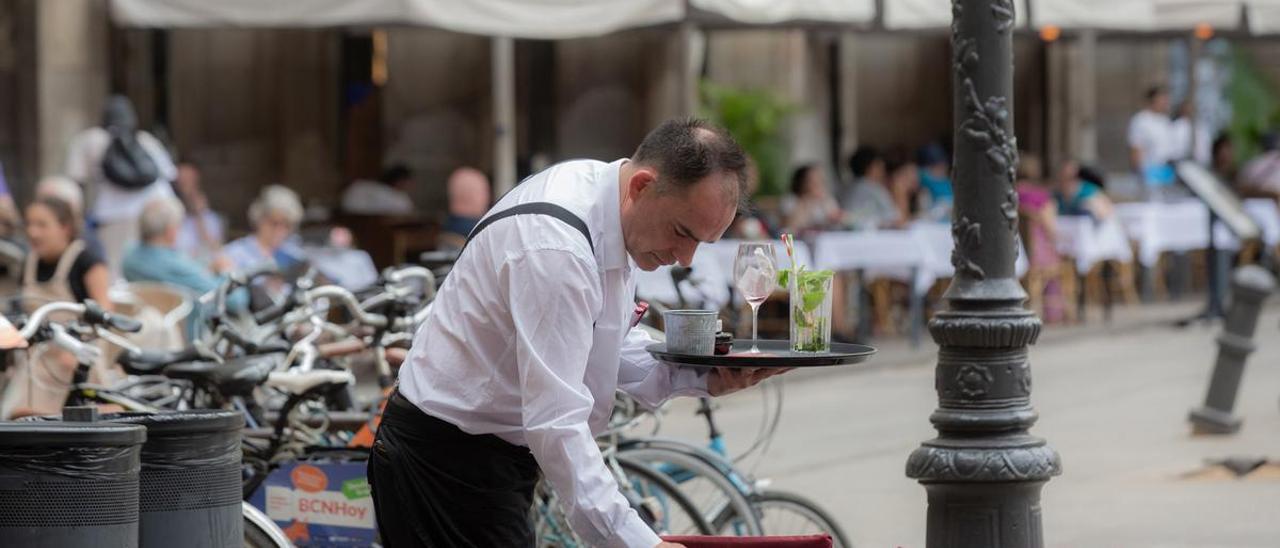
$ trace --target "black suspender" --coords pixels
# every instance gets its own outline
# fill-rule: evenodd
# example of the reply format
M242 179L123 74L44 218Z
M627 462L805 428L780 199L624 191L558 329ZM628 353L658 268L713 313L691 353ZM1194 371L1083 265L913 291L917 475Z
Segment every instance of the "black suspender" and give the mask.
M563 207L549 202L531 202L518 205L490 215L482 220L470 233L462 249L465 250L467 246L480 232L494 222L512 216L526 214L544 215L553 217L573 227L585 237L594 255L594 244L587 225L582 219Z

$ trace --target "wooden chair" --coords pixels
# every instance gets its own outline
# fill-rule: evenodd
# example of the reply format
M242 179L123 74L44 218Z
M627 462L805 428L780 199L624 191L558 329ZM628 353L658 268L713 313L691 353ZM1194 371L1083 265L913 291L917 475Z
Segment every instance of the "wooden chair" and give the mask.
M1030 258L1035 256L1037 244L1032 236L1031 230L1035 222L1031 217L1023 213L1019 213L1019 230L1028 260L1028 269L1023 278L1023 283L1028 295L1028 307L1037 313L1042 319L1046 319L1046 295L1051 281L1056 281L1062 299L1062 322L1073 323L1078 320L1074 304L1078 296L1077 277L1073 262L1060 257L1052 264L1036 265Z

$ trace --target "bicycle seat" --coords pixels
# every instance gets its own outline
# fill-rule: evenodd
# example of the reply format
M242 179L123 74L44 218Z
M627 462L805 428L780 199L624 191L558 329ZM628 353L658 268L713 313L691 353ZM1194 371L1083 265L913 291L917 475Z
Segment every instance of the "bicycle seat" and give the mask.
M279 355L263 355L243 358L221 364L214 362L194 362L174 364L164 368L163 373L171 378L184 379L205 387L214 387L223 394L248 394L257 386L265 382L272 371L279 363Z
M265 384L294 395L301 395L317 387L325 385L355 385L355 379L353 374L345 370L328 370L319 369L305 372L298 371L271 372Z
M162 351L144 350L137 352L122 352L117 359L117 363L122 366L127 373L138 375L154 374L159 372L167 366L180 363L199 361L204 358L196 348L192 347L176 351Z

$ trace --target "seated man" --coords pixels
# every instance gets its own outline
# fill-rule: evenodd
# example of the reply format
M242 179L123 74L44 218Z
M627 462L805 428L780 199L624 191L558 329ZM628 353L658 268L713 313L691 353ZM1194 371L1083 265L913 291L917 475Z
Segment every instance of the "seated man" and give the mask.
M179 229L184 217L184 211L180 202L174 197L159 197L148 202L143 208L139 222L141 243L128 252L123 262L123 273L126 280L133 282L137 281L160 282L191 290L197 296L216 289L221 282L221 278L197 261L178 251L177 244ZM227 306L233 310L242 310L246 305L244 292L237 292L229 296Z
M453 171L448 180L447 187L449 211L441 231L440 246L446 248L461 248L462 244L475 226L488 210L491 204L490 186L487 177L477 169L469 167L462 167Z
M344 193L341 200L342 210L350 214L367 215L411 215L416 209L409 193L414 184L413 173L404 165L394 165L386 170L377 182L361 179L353 182Z

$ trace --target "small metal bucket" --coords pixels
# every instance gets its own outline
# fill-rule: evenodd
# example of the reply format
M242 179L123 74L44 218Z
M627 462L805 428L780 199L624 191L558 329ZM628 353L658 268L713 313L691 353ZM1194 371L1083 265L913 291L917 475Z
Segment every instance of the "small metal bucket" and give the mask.
M670 310L663 313L667 348L668 352L695 355L713 355L718 315L715 311L699 310Z

